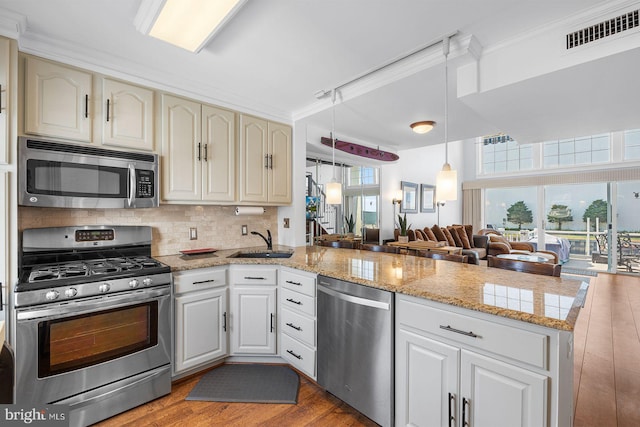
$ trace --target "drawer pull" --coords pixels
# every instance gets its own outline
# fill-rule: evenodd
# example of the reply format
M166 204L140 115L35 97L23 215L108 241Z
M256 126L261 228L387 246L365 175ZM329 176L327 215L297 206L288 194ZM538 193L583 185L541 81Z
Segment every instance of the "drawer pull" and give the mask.
M445 326L440 324L440 328L449 331L467 336L475 338L480 338L482 337L470 331L469 332L453 328L449 325Z
M207 279L209 280L196 281L192 282L193 285L209 283L211 283L215 282L215 279Z
M266 280L266 278L264 277L245 276L244 275L244 279L247 280Z
M462 408L462 425L463 427L470 426L470 424L467 419L466 414L466 409L468 405L470 408L470 400L463 397Z
M226 332L227 330L227 314L225 311L223 314L223 331Z
M296 282L288 280L287 279L286 283L292 284L294 285L301 286L303 285L299 282Z
M296 358L300 360L302 360L302 357L299 355L295 353L291 350L286 350L287 352L288 353L295 357Z
M291 323L286 323L286 325L298 331L302 331L302 328Z
M287 298L286 301L299 305L302 305L302 302L294 300L290 298Z

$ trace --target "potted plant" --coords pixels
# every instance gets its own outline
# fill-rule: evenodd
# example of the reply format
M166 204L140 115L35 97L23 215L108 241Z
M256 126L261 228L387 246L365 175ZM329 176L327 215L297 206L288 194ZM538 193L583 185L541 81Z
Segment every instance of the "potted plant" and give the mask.
M398 241L403 243L407 243L409 239L407 232L409 228L410 230L411 225L407 226L407 221L406 214L405 212L404 216L398 215L398 219L399 233Z
M355 234L354 235L355 225L355 220L352 213L348 218L345 215L345 227L347 232L347 236L353 238Z

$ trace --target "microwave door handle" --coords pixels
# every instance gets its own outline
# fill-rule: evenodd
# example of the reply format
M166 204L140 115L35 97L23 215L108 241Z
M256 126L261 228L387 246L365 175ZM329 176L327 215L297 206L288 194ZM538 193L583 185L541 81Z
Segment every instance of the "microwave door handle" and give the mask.
M135 168L133 164L129 164L128 166L129 172L129 188L128 207L132 207L133 202L135 197L136 183L136 172Z

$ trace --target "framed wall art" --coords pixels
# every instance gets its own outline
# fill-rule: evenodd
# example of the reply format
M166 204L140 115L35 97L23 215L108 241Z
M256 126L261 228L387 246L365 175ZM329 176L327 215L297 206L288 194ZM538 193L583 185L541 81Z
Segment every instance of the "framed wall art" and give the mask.
M404 181L401 181L402 200L400 204L400 213L418 213L418 184L413 183Z
M436 211L435 190L435 185L421 184L420 212L428 213Z

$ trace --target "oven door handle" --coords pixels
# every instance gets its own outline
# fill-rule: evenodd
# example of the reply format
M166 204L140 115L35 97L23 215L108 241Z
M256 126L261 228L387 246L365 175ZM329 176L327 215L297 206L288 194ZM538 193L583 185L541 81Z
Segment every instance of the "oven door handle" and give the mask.
M49 306L38 309L31 309L29 308L17 310L16 317L18 321L25 320L55 318L63 316L75 315L95 312L134 304L134 303L145 302L170 296L170 289L168 286L160 288L143 290L139 292L110 296L103 296L83 301L78 301L61 305Z
M129 188L128 207L132 207L133 202L134 202L136 191L136 170L134 164L129 163L128 165L129 173Z

